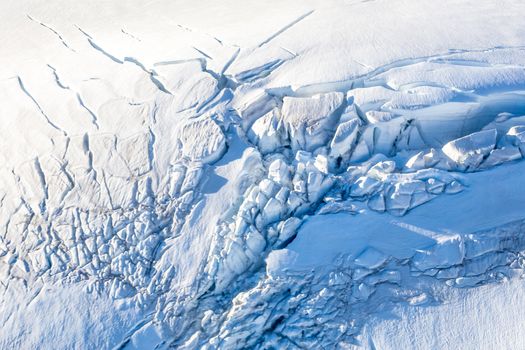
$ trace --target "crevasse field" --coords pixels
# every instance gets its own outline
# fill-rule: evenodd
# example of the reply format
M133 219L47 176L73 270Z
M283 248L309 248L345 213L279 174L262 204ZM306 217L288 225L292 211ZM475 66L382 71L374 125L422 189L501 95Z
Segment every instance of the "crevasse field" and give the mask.
M525 87L525 2L520 0L246 0L66 1L2 0L0 8L0 349L353 349L386 350L525 349Z

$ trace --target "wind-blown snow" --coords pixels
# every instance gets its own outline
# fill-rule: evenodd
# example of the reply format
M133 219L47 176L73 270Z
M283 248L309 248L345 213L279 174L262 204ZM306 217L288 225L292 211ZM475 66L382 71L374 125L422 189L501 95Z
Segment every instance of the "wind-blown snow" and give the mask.
M519 1L450 1L383 0L361 1L176 1L77 2L28 0L1 3L0 57L0 311L0 348L231 349L278 349L518 348L523 345L522 321L524 253L525 153L525 5ZM480 308L481 317L474 322L474 306ZM511 295L515 307L504 306Z

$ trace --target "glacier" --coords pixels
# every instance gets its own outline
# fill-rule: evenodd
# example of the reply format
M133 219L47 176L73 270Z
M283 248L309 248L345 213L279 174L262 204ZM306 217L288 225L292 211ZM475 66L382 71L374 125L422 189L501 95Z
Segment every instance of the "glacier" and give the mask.
M525 3L517 0L404 0L208 1L105 1L26 0L1 2L0 122L0 349L518 349L524 347L525 255Z

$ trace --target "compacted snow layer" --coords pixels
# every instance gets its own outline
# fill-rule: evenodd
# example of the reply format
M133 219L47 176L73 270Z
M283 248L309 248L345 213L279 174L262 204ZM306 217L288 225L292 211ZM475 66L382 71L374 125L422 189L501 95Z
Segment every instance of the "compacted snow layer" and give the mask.
M396 309L396 313L401 317L393 319L389 317L385 317L370 323L369 330L364 330L361 349L448 349L452 348L469 349L509 349L524 348L524 343L522 326L523 319L520 313L515 311L524 307L523 279L516 276L516 278L497 285L484 286L469 290L446 289L441 292L447 295L445 304L416 306L410 305L399 305ZM417 333L417 342L413 339Z
M520 347L520 338L503 317L484 317L472 332L467 317L450 305L458 300L483 303L486 316L505 301L496 294L522 296L518 277L524 268L524 216L525 96L525 7L520 1L416 1L410 0L270 2L209 1L100 3L53 1L43 4L31 0L2 3L0 86L0 270L0 348L234 349L251 348L449 348L452 342L462 348ZM388 321L391 314L418 320L411 329ZM491 342L481 331L487 327L503 332ZM520 320L518 307L505 310ZM438 326L433 334L427 325L435 320Z

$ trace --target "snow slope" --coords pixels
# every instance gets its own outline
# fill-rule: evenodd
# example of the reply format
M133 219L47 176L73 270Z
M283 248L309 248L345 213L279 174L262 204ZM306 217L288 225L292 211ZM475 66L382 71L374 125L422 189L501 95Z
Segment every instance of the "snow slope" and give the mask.
M519 308L525 295L519 278L523 271L525 119L525 6L521 1L385 0L359 1L135 1L36 1L1 2L0 57L0 285L0 348L68 349L73 348L157 349L388 348L520 348L523 334L517 325L523 321ZM475 306L483 316L473 323Z

